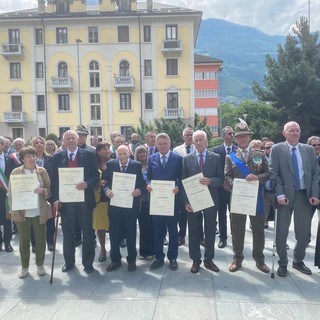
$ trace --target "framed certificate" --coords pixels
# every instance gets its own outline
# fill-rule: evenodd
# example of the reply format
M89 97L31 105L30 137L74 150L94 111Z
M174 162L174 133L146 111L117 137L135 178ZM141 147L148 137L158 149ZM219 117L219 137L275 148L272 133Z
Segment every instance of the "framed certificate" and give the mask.
M73 168L58 168L59 180L59 198L60 202L64 202L66 203L73 202L85 202L85 197L84 190L78 190L76 187L77 184L84 181L84 167L77 167Z
M156 180L152 180L151 183L152 191L150 194L150 215L174 216L174 209L175 195L173 191L175 187L175 181Z

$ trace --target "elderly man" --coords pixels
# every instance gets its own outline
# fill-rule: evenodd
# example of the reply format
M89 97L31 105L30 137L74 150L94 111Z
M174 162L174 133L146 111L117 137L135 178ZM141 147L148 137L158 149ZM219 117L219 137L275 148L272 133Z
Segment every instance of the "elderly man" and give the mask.
M263 152L254 149L249 146L251 134L251 132L246 123L238 123L235 128L235 140L238 146L237 152L226 155L225 172L225 180L232 191L234 178L243 179L247 181L259 181L259 190L258 203L256 207L256 216L249 215L252 228L253 244L252 255L256 263L257 268L264 273L268 273L269 269L264 261L264 256L263 252L265 243L264 226L263 193L263 184L268 180L269 176L268 164ZM229 268L229 272L236 272L241 268L244 257L243 253L246 221L246 215L232 212L231 206L231 223L233 250L233 261Z
M287 141L272 146L270 165L271 177L276 180L276 194L278 206L276 244L277 252L279 257L277 274L282 277L287 276L287 267L288 261L286 245L292 213L294 215L294 223L296 243L294 250L294 257L292 267L305 274L312 274L311 270L304 264L305 252L310 237L311 223L311 216L312 206L317 206L319 203L319 166L313 148L305 144L299 143L300 135L301 131L298 123L292 121L285 124L282 134Z
M201 265L201 259L200 240L202 239L203 233L202 223L204 219L205 250L204 257L204 264L205 268L215 272L219 272L219 268L213 263L214 255L214 248L216 224L217 210L219 203L218 187L222 185L223 181L223 170L220 160L220 156L212 152L208 151L206 147L208 143L207 134L201 130L196 130L193 135L193 142L196 150L192 153L183 158L183 165L182 178L184 179L195 175L202 172L204 177L199 180L199 184L206 185L214 202L215 206L196 212L195 213L186 195L184 198L187 212L189 229L189 254L193 262L191 269L190 268L191 273L198 273Z
M67 272L73 269L75 265L75 255L74 236L77 223L79 223L83 235L82 256L82 262L85 273L90 273L94 271L92 264L95 256L94 243L94 234L92 231L92 217L93 209L96 205L94 193L94 187L99 183L99 175L96 158L93 152L83 149L78 147L78 135L75 131L69 130L63 134L63 139L66 149L54 155L52 159L52 176L51 185L52 201L56 209L60 211L63 236L63 252L65 263L62 268L62 272ZM83 168L83 180L76 185L74 190L83 190L84 194L84 201L80 202L72 202L73 199L67 202L60 202L59 186L60 184L59 168Z
M85 126L81 125L77 125L79 126L76 129L76 133L77 133L79 138L78 139L78 147L84 149L89 150L87 151L95 152L95 148L89 145L87 145L87 137L89 134L89 133Z
M145 140L146 142L144 146L146 147L148 153L148 157L149 156L157 152L156 139L156 133L152 131L150 131L145 134Z

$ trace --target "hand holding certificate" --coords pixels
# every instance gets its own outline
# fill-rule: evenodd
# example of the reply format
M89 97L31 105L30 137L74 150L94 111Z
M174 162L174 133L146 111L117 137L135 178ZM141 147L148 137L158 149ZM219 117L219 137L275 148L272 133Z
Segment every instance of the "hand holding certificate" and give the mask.
M150 195L150 215L174 216L174 205L175 195L174 191L175 189L175 181L156 180L152 180L151 183L152 191Z
M80 190L76 185L83 183L84 179L84 167L77 167L73 168L58 168L59 176L59 198L60 202L66 202L64 203L73 202L84 202L85 198L84 189Z
M183 185L189 201L191 206L193 210L193 212L197 212L206 209L215 205L212 198L208 188L207 185L201 184L199 180L204 178L203 173L199 173L188 178L182 180Z
M231 213L234 213L248 215L256 215L256 211L258 194L259 182L258 180L252 181L248 181L244 179L235 178L233 184L233 188L231 202Z

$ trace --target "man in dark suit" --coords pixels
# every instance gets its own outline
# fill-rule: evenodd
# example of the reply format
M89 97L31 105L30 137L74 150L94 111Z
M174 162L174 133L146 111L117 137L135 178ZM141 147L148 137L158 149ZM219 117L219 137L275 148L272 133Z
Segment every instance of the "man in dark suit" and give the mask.
M12 252L13 249L10 243L12 235L11 219L7 217L7 202L6 197L7 199L8 185L9 177L12 169L9 163L9 156L6 156L4 152L6 143L6 139L0 136L0 227L2 224L4 228L3 235L0 229L0 252L2 249L2 242L4 242L6 252Z
M117 196L112 190L113 184L114 173L119 172L134 175L136 175L136 180L135 187L130 196L133 197L133 204L131 208L127 208L116 206L110 204L109 207L110 238L111 248L110 253L111 261L106 270L109 272L113 271L121 266L121 260L120 245L123 234L126 237L128 254L127 259L128 267L128 271L131 272L136 270L136 258L137 254L136 245L136 223L139 213L139 209L140 203L139 199L145 186L144 180L142 174L142 166L140 162L131 159L130 160L128 146L122 145L117 148L117 159L110 160L107 164L107 169L103 179L107 181L107 184L104 190L110 199Z
M63 251L65 264L62 268L62 272L67 272L73 268L75 264L75 253L74 238L76 223L79 222L83 234L82 257L82 262L85 273L90 273L94 271L92 264L95 256L94 243L94 235L92 231L92 214L95 203L94 188L99 181L99 174L95 157L93 152L84 149L78 148L78 135L75 131L69 130L64 133L63 140L66 149L54 155L52 161L52 176L51 185L52 201L56 209L60 211L63 236ZM75 188L78 190L84 190L85 198L85 202L60 202L59 197L59 168L68 168L79 167L84 168L84 181L77 184Z
M287 141L273 145L271 152L270 168L272 178L276 180L276 194L278 205L276 244L277 252L279 257L277 274L282 277L287 276L287 266L288 262L286 244L292 214L294 211L294 219L296 243L294 250L294 257L292 267L305 274L312 274L311 270L304 264L305 251L310 237L311 223L311 216L312 206L319 205L319 168L314 150L311 146L299 142L301 130L298 123L292 121L285 124L283 132L282 132Z
M156 145L156 133L152 131L150 131L145 134L145 139L146 143L144 145L146 148L149 156L157 152L158 152Z
M220 240L218 244L218 248L222 248L226 247L227 243L227 208L228 206L230 211L230 197L231 193L229 188L226 182L224 182L223 185L218 188L219 192L219 203L218 214L219 230L219 234ZM219 154L222 167L224 170L226 155L230 153L235 151L236 147L233 142L234 142L234 132L233 127L227 126L222 129L222 136L224 143L217 146L212 149L213 152Z
M259 188L258 203L256 207L256 216L250 215L250 221L252 229L253 243L252 255L256 263L257 268L264 273L268 273L269 269L264 261L264 256L263 252L265 243L264 226L263 190L263 186L269 177L268 163L263 152L254 149L249 146L251 132L246 123L238 123L235 128L235 138L238 148L235 153L226 154L225 171L225 180L232 191L234 178L243 179L249 182L252 181L259 181ZM243 253L246 221L246 215L232 212L232 205L231 207L231 223L233 250L233 261L229 268L230 273L237 271L241 268L244 257Z
M164 259L165 255L163 251L163 247L164 231L166 226L169 234L169 245L167 255L170 262L169 268L173 271L178 269L177 259L178 251L178 233L177 229L178 215L179 210L177 200L177 194L179 191L181 183L182 157L170 150L171 140L167 133L161 133L156 136L156 144L158 152L149 156L147 176L149 182L147 191L152 192L152 188L150 182L152 180L161 180L174 181L176 186L173 191L176 195L175 204L175 211L174 216L164 216L156 215L152 216L154 229L154 239L155 259L149 269L153 270L157 269L164 265Z
M219 203L218 187L222 185L223 181L223 170L220 160L220 156L212 152L208 151L206 147L208 143L206 132L199 130L194 132L193 137L193 141L196 151L183 158L183 165L182 178L184 179L195 175L202 172L204 177L199 180L199 183L208 186L212 198L214 202L215 206L197 212L193 212L193 209L186 196L184 197L186 206L189 230L189 254L193 262L191 269L191 273L198 273L201 265L201 258L200 241L203 235L202 220L204 220L205 250L204 257L204 267L212 271L218 272L219 268L213 263L214 255L214 250L217 210Z

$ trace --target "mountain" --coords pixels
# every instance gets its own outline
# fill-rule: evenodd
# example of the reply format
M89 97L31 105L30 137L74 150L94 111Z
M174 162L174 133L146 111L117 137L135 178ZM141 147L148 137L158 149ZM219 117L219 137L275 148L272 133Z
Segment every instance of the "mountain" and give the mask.
M271 36L251 27L235 24L219 19L207 19L202 21L197 41L196 49L196 53L201 54L208 54L209 56L223 60L223 70L221 74L220 89L221 101L238 104L245 99L255 99L252 89L252 82L255 81L263 85L263 78L267 71L265 64L265 56L267 53L274 57L277 57L277 48L279 43L285 44L286 36Z

